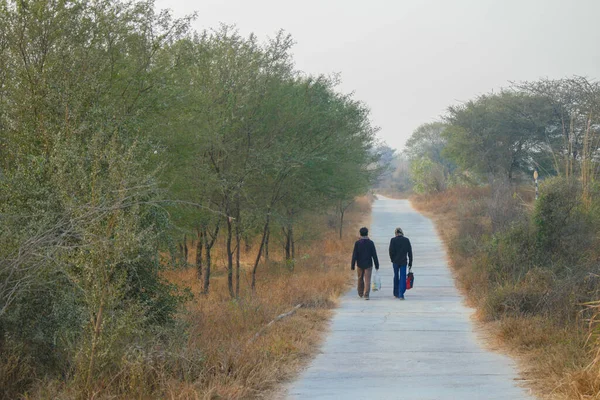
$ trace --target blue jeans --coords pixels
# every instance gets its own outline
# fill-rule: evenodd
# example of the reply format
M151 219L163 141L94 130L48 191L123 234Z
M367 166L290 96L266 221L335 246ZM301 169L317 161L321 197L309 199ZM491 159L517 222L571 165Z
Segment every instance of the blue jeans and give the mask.
M393 291L394 296L398 297L403 298L406 290L406 285L407 265L400 265L393 263L394 274Z

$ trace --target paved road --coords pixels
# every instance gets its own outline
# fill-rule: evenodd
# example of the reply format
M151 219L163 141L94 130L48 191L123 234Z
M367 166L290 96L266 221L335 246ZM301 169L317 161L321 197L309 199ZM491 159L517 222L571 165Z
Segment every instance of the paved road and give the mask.
M289 399L408 399L412 400L455 399L465 400L476 399L531 399L526 390L517 386L515 367L510 358L485 350L475 334L470 318L472 310L465 307L447 266L445 251L431 221L413 209L408 201L380 197L374 202L370 236L375 241L381 262L382 290L371 294L371 301L359 299L354 289L346 294L332 320L331 330L319 354L297 380L289 386L287 393ZM392 294L392 280L393 272L387 253L389 241L396 226L400 226L411 240L415 255L413 270L415 274L415 288L407 292L405 301L396 300Z

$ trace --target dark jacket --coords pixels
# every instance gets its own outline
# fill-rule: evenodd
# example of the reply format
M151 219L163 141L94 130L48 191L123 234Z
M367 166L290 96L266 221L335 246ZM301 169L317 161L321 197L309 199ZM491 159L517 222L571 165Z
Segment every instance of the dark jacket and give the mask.
M409 239L403 236L397 236L392 238L390 242L389 253L392 263L402 266L407 264L407 257L408 259L408 266L411 267L413 262L412 246Z
M379 263L375 247L374 242L367 238L362 238L355 242L352 258L352 268L354 271L355 265L362 269L366 269L372 267L374 261L376 269L379 269Z

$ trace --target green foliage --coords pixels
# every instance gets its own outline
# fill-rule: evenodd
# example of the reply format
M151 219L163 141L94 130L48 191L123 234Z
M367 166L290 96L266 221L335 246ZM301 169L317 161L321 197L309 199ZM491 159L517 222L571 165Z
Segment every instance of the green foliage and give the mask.
M536 204L533 219L536 228L538 244L543 251L556 255L560 255L559 261L566 262L578 262L587 258L587 254L595 240L596 229L594 225L594 213L582 203L581 194L581 187L578 183L570 182L563 178L555 178L545 181L542 186L540 198ZM561 251L556 251L557 247Z
M598 126L598 120L600 113L600 82L577 76L555 80L543 79L536 81L517 84L516 89L525 94L536 97L544 103L545 111L541 114L544 118L534 116L531 120L542 121L546 127L544 148L538 150L535 155L544 161L543 155L546 154L546 163L540 165L540 169L548 167L548 172L568 178L579 176L581 180L583 193L587 195L590 185L598 173L598 140L600 136L600 130Z
M161 84L165 67L155 62L160 49L183 32L187 21L172 21L168 14L155 15L151 3L95 3L32 1L2 4L0 23L3 27L0 49L0 63L12 66L6 74L1 97L4 106L0 115L1 159L0 170L0 310L0 353L11 354L18 349L20 359L29 363L34 375L68 375L81 382L83 390L92 390L91 383L102 377L112 376L120 367L121 356L150 330L170 323L180 301L174 290L160 279L158 257L159 243L167 225L155 174L146 159L152 148L149 132L153 111L160 108L152 88Z
M223 26L219 29L177 43L169 48L171 58L187 60L178 67L173 91L179 94L177 105L162 123L167 124L157 139L167 147L158 150L157 160L168 164L162 180L171 196L177 200L169 209L178 230L188 234L222 227L226 236L228 276L230 295L235 296L233 285L234 251L241 238L261 234L264 242L273 224L283 229L289 257L293 257L294 228L306 213L336 207L339 213L357 194L365 193L379 171L370 167L377 159L372 150L375 129L370 126L368 109L350 96L336 93L336 78L303 76L294 71L290 51L293 40L282 32L266 44L259 43L254 35L244 39L233 27ZM208 269L210 249L204 249ZM260 260L262 247L255 259ZM208 291L208 280L203 288Z
M576 177L580 179L583 186L582 195L589 199L591 187L598 175L598 140L600 133L597 120L600 108L600 83L579 77L554 80L543 79L538 81L513 84L510 89L483 95L460 105L450 106L444 118L445 123L426 124L419 128L407 143L407 150L414 159L426 152L428 157L437 162L439 157L449 160L461 169L458 176L474 178L478 181L492 180L500 177L515 181L524 177L529 178L535 168L544 177L560 175L570 179ZM441 130L442 140L431 140L439 136Z
M600 294L600 282L595 277L598 273L598 228L592 213L587 211L578 193L580 189L558 177L544 182L540 197L531 213L514 207L510 224L500 224L495 230L488 220L499 203L490 197L498 197L498 192L491 192L491 196L471 200L463 199L465 211L460 214L457 234L453 241L453 247L464 262L465 273L463 279L474 281L472 291L476 292L486 317L492 319L501 319L507 316L511 317L536 316L545 318L561 326L575 326L584 311L583 304L595 300ZM596 197L594 204L599 203Z
M248 239L283 227L293 250L294 233L309 212L337 209L366 191L380 170L372 167L378 158L373 149L375 129L370 124L368 107L350 96L337 93L337 78L305 76L295 72L290 50L293 39L282 32L268 43L260 43L255 36L241 37L233 26L199 34L188 31L190 19L174 20L168 12L155 12L153 2L98 2L33 0L0 2L0 351L3 360L20 360L15 371L0 363L0 370L28 372L40 378L68 379L76 383L83 397L105 392L153 398L152 371L140 361L172 348L175 355L183 333L173 333L174 315L189 295L163 280L160 270L171 261L160 257L167 250L172 252L183 235L201 234L205 250L214 244L221 226L226 233L230 294L237 296L241 279L237 276L237 290L233 290L233 254L243 236ZM130 392L129 382L147 378L148 392ZM20 380L11 387L10 397L21 395L32 380ZM182 361L173 359L171 373L176 374ZM209 273L207 269L204 288L208 291Z
M542 186L541 195L536 205L533 217L537 231L538 241L543 248L548 248L559 241L568 224L572 219L580 203L578 199L579 189L576 184L570 183L564 179L558 178L545 181Z
M446 122L450 126L443 132L448 144L443 153L463 169L489 177L502 176L512 180L518 172L527 171L540 164L542 160L535 155L546 150L545 146L546 136L548 126L555 123L554 115L550 106L543 98L515 91L503 91L497 94L483 95L462 105L449 107ZM537 162L531 159L537 157Z
M449 128L446 124L439 122L424 124L416 129L406 143L405 155L408 159L410 164L410 176L416 193L430 193L444 190L452 181L456 165L444 155L444 150L447 145L447 140L444 132Z
M448 174L452 174L456 167L453 162L446 158L443 153L447 144L447 140L444 131L448 128L447 124L440 122L427 123L420 126L416 129L406 143L406 153L409 159L419 159L425 157L438 164L444 167Z
M411 175L414 185L413 189L417 193L430 193L443 191L446 187L446 179L443 167L439 164L426 157L412 160L411 165Z

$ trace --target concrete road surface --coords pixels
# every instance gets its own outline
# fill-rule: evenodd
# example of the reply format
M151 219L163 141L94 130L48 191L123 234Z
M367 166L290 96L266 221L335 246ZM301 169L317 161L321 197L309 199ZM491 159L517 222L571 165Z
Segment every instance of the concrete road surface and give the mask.
M475 333L470 317L473 311L464 305L462 297L455 287L446 259L445 250L431 221L413 209L407 200L395 200L379 196L373 206L370 236L375 242L381 264L382 290L371 293L371 301L359 300L355 288L346 294L332 320L331 329L319 354L297 380L289 385L286 396L291 399L400 399L415 400L454 399L458 400L481 399L532 399L527 390L519 387L514 363L508 357L486 350ZM414 254L415 287L407 292L405 301L395 299L392 293L393 271L388 253L389 241L398 225L412 242ZM349 247L348 262L351 256Z

